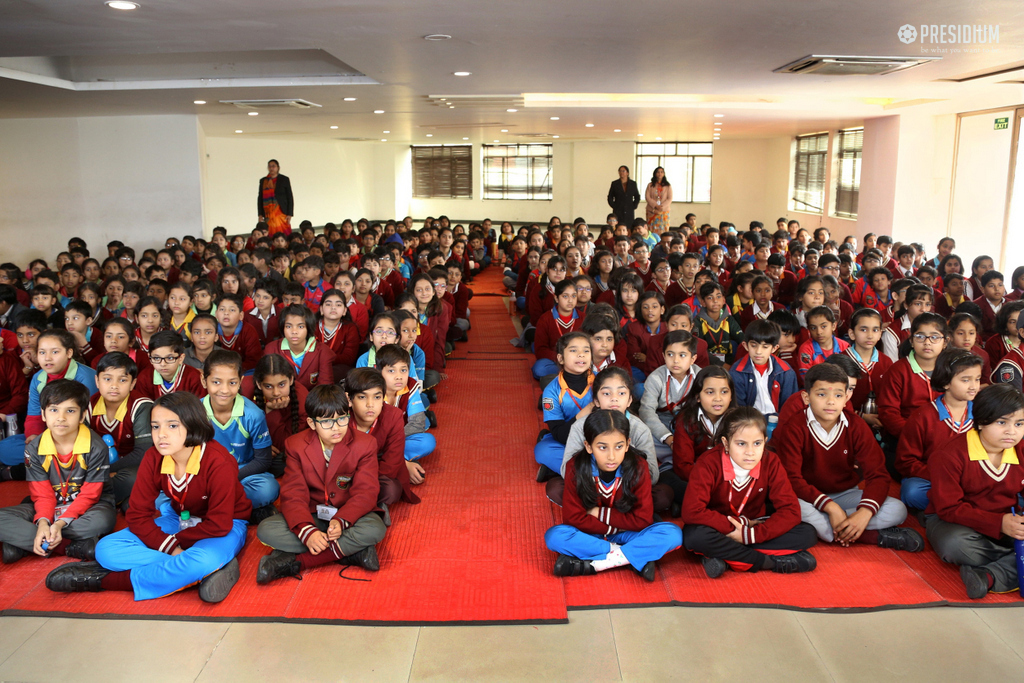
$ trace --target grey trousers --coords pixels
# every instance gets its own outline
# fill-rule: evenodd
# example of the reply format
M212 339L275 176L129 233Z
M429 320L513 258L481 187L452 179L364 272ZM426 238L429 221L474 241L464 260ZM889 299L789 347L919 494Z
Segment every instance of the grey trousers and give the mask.
M385 538L386 526L378 514L372 512L358 519L355 524L343 531L337 542L344 556L349 556L355 554L367 547L375 545ZM283 515L278 513L261 522L257 529L257 538L264 544L274 549L296 554L306 553L309 549L290 529ZM322 531L326 532L329 522L314 518L312 522Z
M907 509L901 501L892 497L886 497L879 510L871 519L866 526L866 530L874 530L885 529L897 526L903 523L907 516ZM834 534L830 520L827 514L818 510L811 504L803 500L799 500L801 511L801 521L811 524L815 529L819 538L825 542L834 542ZM843 492L826 494L849 515L855 512L860 501L863 493L858 487Z
M1012 539L1006 538L997 541L966 526L943 521L936 515L929 515L926 521L926 529L927 537L935 551L943 561L957 565L963 565L982 568L991 573L994 578L993 591L998 592L1010 591L1018 589L1018 581L1015 552Z
M38 528L33 521L35 510L33 503L24 503L0 509L0 542L9 543L28 552L32 552ZM83 514L62 530L62 537L72 540L92 538L108 534L113 531L116 520L116 511L111 501L106 498L102 498Z
M119 505L129 500L133 488L137 477L137 468L132 467L118 470L111 479L115 503Z

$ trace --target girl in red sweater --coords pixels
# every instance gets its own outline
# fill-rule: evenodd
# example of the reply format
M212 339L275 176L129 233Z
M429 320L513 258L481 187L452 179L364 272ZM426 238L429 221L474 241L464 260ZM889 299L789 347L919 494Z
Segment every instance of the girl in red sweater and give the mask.
M269 471L276 477L282 476L285 468L284 445L288 437L306 428L305 400L308 393L307 389L297 381L294 367L282 355L273 354L262 357L255 368L251 398L258 407L264 410L272 442L273 460Z
M542 386L546 386L548 380L561 370L556 363L556 348L558 340L565 334L575 331L582 326L583 319L576 310L577 294L576 287L573 281L566 279L557 283L554 287L554 307L541 315L536 324L536 330L534 338L534 352L536 360L532 368L534 378L540 380Z
M949 333L946 321L936 313L923 313L913 320L911 331L912 350L907 357L895 362L882 379L878 397L879 418L885 430L891 438L893 448L911 413L922 405L935 400L937 393L931 388L930 375L935 368L936 360L947 344Z
M932 485L926 520L927 537L938 555L945 561L958 566L969 599L980 599L990 591L1005 592L1019 589L1013 540L1024 540L1024 515L1017 515L1018 496L1024 491L1021 439L1024 435L1024 398L1019 391L1008 385L993 385L979 391L973 405L974 428L952 442L949 448L934 453L927 463Z
M112 590L134 591L136 601L158 598L198 583L201 600L215 603L225 599L240 575L236 556L245 543L247 527L252 508L238 478L238 464L234 457L213 439L214 430L199 399L188 392L177 392L157 398L151 413L153 443L140 464L127 517L128 527L101 539L96 548L96 562L68 563L53 570L45 579L48 589L61 592ZM172 513L153 518L159 493L169 496Z
M701 556L704 569L709 578L718 578L729 566L737 571L769 570L778 573L793 573L810 571L816 567L816 559L806 550L817 542L814 527L802 522L799 503L778 456L765 450L767 427L764 415L752 407L739 407L729 411L721 420L715 448L699 459L692 471L684 499L683 514L686 548Z
M284 309L280 315L284 338L273 342L265 348L264 355L277 354L282 356L291 363L296 372L297 380L308 390L317 385L329 385L334 383L333 367L334 355L330 348L318 341L315 336L317 324L316 316L306 305L294 304Z
M331 349L335 356L333 368L335 378L345 377L350 369L355 366L360 342L359 332L348 311L344 295L339 290L331 289L323 293L319 309L320 320L316 329L316 337L320 343Z
M655 561L682 545L682 532L675 524L661 522L653 523L650 477L645 457L629 446L630 427L626 416L619 411L596 410L589 415L584 425L584 447L566 465L562 515L564 523L550 528L544 536L548 548L558 554L553 571L556 576L588 575L616 567L631 565L646 581L653 582L655 578Z

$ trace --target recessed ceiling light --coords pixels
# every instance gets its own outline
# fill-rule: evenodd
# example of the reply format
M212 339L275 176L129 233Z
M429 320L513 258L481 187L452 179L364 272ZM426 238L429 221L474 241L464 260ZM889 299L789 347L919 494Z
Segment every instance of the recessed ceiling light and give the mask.
M554 116L550 117L550 120L555 121L561 120L560 119L560 117Z
M461 138L465 141L466 140L470 140L468 139L470 138L466 137Z
M722 114L714 114L714 117L717 118L722 118L726 115Z
M390 132L389 130L385 130L381 132L384 134L389 134Z
M458 77L466 77L472 75L472 72L464 71L457 71L452 74Z
M234 132L237 134L244 132L241 130L235 130Z
M426 134L426 137L433 137L433 134Z
M496 139L492 141L495 143L498 143L499 141L500 140Z
M449 40L452 36L445 34L431 34L424 36L424 39L430 41L438 41Z
M507 133L509 132L508 129L501 129L501 131L499 132Z
M381 139L381 142L387 142L387 139Z
M552 137L556 139L560 137L559 135L553 135Z
M334 125L330 126L330 129L335 130L333 129L338 129L338 126Z
M516 113L518 110L514 108L510 108L506 110L506 111L510 113Z
M127 11L137 9L140 4L126 0L109 0L104 4L113 9Z
M204 100L195 100L194 103L196 105L202 105L206 104L206 101Z
M643 134L637 134L637 137L643 137Z
M585 127L591 128L595 126L594 125L593 123L588 123L584 125L586 126Z
M663 140L661 139L663 138L659 137L654 138L658 141Z
M373 114L383 114L386 112L383 110L374 110Z
M346 97L342 99L347 102L355 101L358 99L355 97Z
M618 133L621 132L621 129L614 129L613 133L614 132Z
M453 109L456 107L453 105L449 105L449 107L447 108Z
M248 112L248 115L251 116L257 116L260 114L257 112Z

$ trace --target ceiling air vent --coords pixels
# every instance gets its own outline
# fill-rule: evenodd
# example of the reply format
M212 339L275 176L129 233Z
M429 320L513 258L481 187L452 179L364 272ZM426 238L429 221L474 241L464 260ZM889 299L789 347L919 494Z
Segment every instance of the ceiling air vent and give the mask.
M854 75L883 75L906 69L940 59L941 57L857 56L810 55L773 70L777 73L811 74L831 76Z
M320 108L323 106L303 99L257 99L255 100L221 100L220 103L233 105L239 108L249 110L284 107L302 109Z

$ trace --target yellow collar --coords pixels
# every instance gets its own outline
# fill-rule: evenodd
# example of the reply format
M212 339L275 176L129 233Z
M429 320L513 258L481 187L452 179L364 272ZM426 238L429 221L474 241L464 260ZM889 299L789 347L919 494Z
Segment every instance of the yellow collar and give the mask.
M74 454L84 454L89 452L91 447L91 438L89 429L85 424L80 424L78 435L76 437L72 452ZM52 456L58 454L51 432L48 428L41 436L37 451L40 456Z
M119 422L123 422L126 416L130 399L129 395L121 404L118 408L115 413L114 419ZM93 409L93 414L105 417L106 415L107 409L104 398L100 397Z
M186 474L195 475L199 473L201 461L206 445L194 447L185 468ZM160 472L161 474L174 475L175 469L174 459L169 456L163 456Z
M974 461L989 460L989 455L982 444L977 430L972 430L967 434L968 450L969 460ZM1002 463L1019 464L1019 459L1015 450L1011 448L1003 450Z

